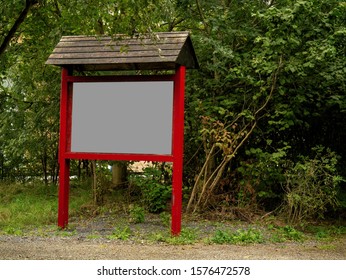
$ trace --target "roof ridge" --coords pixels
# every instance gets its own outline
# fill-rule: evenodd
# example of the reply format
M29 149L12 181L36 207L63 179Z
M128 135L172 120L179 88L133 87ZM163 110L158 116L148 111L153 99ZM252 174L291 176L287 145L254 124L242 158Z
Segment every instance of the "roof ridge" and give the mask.
M79 35L63 36L46 62L46 64L89 70L106 70L141 69L159 69L166 70L175 69L177 65L184 65L188 68L197 68L198 64L188 30L180 32L157 32L141 34L137 36L131 37L121 34L117 34L113 36ZM145 54L149 52L153 54L149 56ZM170 46L177 45L173 50ZM104 56L106 52L109 56Z

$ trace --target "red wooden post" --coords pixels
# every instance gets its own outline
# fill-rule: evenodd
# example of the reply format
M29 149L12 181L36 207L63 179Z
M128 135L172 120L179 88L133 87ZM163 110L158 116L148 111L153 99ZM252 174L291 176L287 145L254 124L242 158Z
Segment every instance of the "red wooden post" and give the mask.
M70 128L69 126L71 117L70 115L71 111L71 93L69 93L69 85L67 80L69 73L67 68L62 68L61 85L60 113L60 128L59 151L59 162L60 166L59 177L59 191L58 214L58 226L62 228L66 227L68 223L69 194L69 182L70 164L70 160L66 158L65 154L66 154L68 147Z
M185 74L186 70L185 66L178 66L175 76L174 89L173 112L173 136L172 151L173 157L172 200L172 216L171 233L174 235L179 235L181 231L182 205L182 185L183 167L184 135L184 102L185 80Z

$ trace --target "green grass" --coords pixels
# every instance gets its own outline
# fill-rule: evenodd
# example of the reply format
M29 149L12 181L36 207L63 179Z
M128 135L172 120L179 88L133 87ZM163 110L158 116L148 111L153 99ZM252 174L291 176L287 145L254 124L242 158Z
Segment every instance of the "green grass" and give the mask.
M334 239L334 238L338 236L345 235L346 233L346 226L324 226L320 225L322 226L309 226L307 229L307 231L314 235L314 236L317 240L326 241L330 241Z
M130 222L137 223L143 223L145 220L145 212L144 208L137 205L131 205L130 210L129 208L130 218Z
M264 238L262 233L260 230L249 228L251 229L243 230L245 229L240 229L235 231L223 230L218 229L210 239L211 244L212 243L221 244L243 244L258 243L262 243L264 242Z
M0 184L0 231L8 234L17 233L26 228L55 224L57 220L58 203L57 188L55 185L45 185L39 182L40 183L20 184ZM70 199L70 212L72 215L79 210L80 206L88 201L90 196L86 190L82 188L72 188Z
M280 243L288 241L294 241L301 242L305 240L306 239L306 235L302 232L289 225L287 225L282 227L270 226L268 228L271 232L272 233L270 239L270 241L276 243Z
M188 228L186 227L181 230L181 232L179 236L172 236L170 232L169 231L152 233L148 236L148 240L152 241L153 242L161 242L173 245L183 245L194 244L198 242L199 241L199 237L198 230L194 228Z
M128 240L132 234L132 232L128 225L124 226L120 226L116 228L115 229L112 234L107 236L108 239L113 240Z
M99 233L95 232L94 232L90 234L85 237L90 240L97 239L101 238L101 235Z
M243 244L293 242L303 242L311 239L323 242L333 241L339 237L346 234L346 226L323 225L304 227L302 231L288 225L276 227L274 219L268 226L258 224L255 228L249 228L249 224L233 222L228 224L223 222L200 221L192 226L188 224L184 225L179 236L172 236L170 232L170 213L164 212L153 218L143 208L134 203L131 208L126 205L120 206L113 202L97 209L99 215L108 214L115 215L114 223L111 223L114 232L104 237L113 240L138 240L150 242L162 242L175 245L195 244L201 242L212 244ZM47 186L41 183L19 184L8 184L0 183L0 234L16 235L18 236L32 234L47 236L52 233L61 236L72 236L78 234L77 230L73 228L73 222L66 230L60 230L56 227L58 206L57 186L51 185ZM89 185L72 182L70 199L69 216L84 216L86 205L92 205L91 189ZM85 238L90 239L102 238L102 234L96 231L91 233ZM141 230L142 223L148 223L144 226L155 226L155 230ZM127 213L127 216L117 215L117 210Z

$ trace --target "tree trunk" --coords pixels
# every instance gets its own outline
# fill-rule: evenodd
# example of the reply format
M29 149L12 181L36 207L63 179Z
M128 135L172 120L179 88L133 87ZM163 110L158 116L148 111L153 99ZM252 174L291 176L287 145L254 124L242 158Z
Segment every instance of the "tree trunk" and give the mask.
M118 162L114 162L112 166L112 183L114 187L118 187L126 182L127 174L127 168L126 163L121 161L116 161Z
M100 192L100 187L98 184L97 179L96 164L96 160L92 160L91 162L92 174L92 184L93 200L94 206L98 206L100 205L102 200L102 196Z

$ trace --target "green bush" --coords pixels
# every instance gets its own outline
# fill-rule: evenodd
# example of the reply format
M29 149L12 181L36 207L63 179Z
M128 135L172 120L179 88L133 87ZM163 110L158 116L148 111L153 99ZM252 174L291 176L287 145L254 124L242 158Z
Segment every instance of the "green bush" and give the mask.
M285 172L286 184L285 188L286 196L286 200L285 211L290 223L300 223L315 218L323 218L325 213L328 209L328 207L336 207L338 203L337 201L338 185L343 180L342 177L338 176L336 167L338 159L337 155L329 149L325 149L324 147L317 147L312 150L315 154L314 158L302 157L300 162L298 162Z
M259 148L251 148L245 151L247 157L237 169L241 176L239 187L237 191L238 195L236 197L238 206L246 206L252 203L258 203L267 210L271 211L278 207L279 204L282 199L282 186L285 182L284 171L286 165L286 161L287 154L291 147L287 145L281 148L279 148L273 152L268 152ZM267 140L268 146L272 141Z
M143 203L149 212L154 213L159 213L166 209L171 196L172 191L171 182L166 182L164 172L166 171L153 167L146 167L144 171L143 175L136 175L131 177L131 183L140 188L140 192L142 196Z

